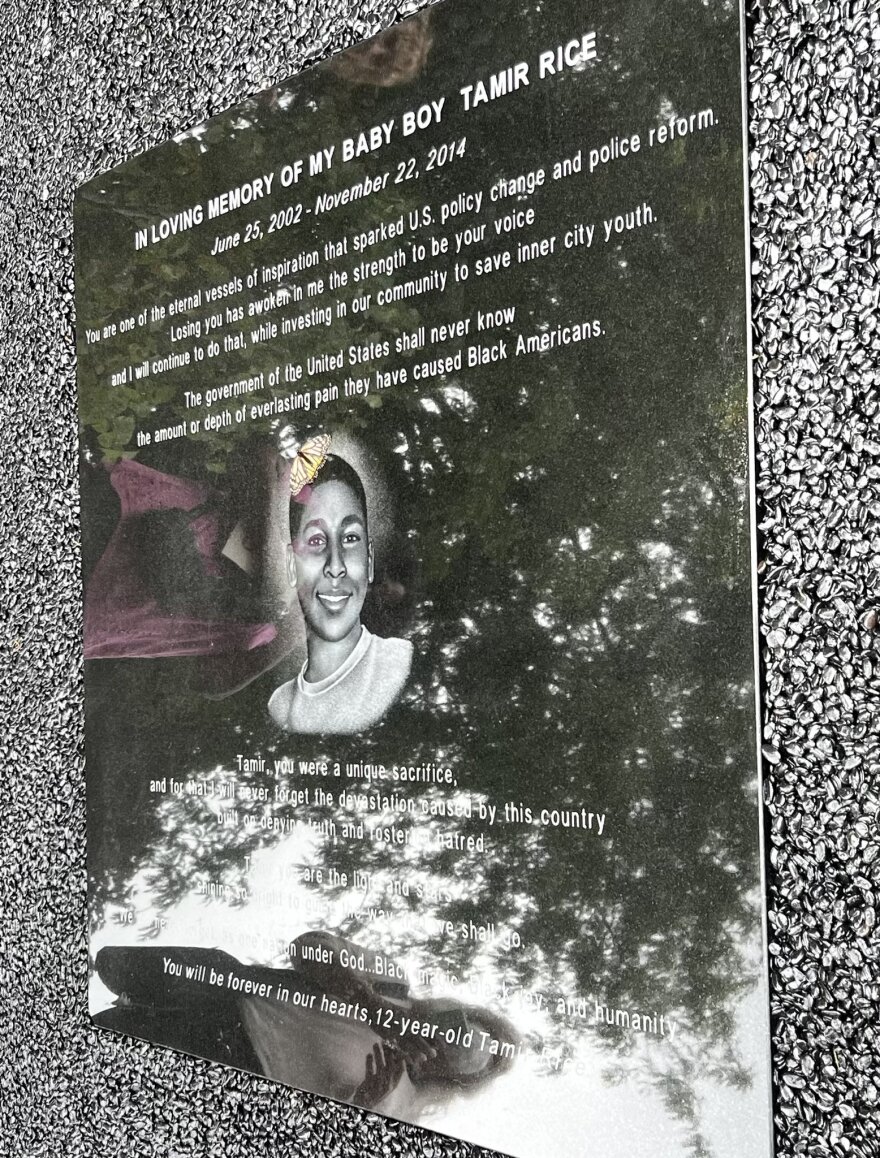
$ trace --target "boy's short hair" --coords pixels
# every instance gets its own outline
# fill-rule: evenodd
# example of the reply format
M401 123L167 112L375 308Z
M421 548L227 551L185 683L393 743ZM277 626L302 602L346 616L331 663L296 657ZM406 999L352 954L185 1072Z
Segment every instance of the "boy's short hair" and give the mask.
M365 490L359 475L348 461L335 454L328 454L325 459L318 473L312 482L303 488L298 495L290 497L290 528L291 540L295 539L302 522L302 516L311 494L316 488L328 482L337 481L349 486L360 503L367 521L369 516Z

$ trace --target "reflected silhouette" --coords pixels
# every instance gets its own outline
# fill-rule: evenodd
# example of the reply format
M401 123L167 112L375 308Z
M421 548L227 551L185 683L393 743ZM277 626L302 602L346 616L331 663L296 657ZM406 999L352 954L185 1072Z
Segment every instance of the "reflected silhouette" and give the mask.
M154 948L102 947L96 958L97 975L118 998L113 1006L95 1015L96 1024L258 1072L271 1078L383 1112L415 1118L438 1100L476 1088L511 1069L520 1038L508 1020L486 1009L446 999L425 1000L412 997L407 984L385 979L401 970L386 958L330 933L308 932L293 940L288 951L295 967L286 969L247 966L225 952L181 946Z

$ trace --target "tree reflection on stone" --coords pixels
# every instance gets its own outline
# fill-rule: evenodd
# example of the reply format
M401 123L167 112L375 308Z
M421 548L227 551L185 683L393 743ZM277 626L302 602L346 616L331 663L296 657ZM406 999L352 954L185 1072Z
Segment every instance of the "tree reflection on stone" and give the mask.
M400 560L388 559L387 580L406 587L417 662L401 703L371 735L317 743L282 735L267 721L265 706L275 675L220 703L199 697L196 661L95 662L87 669L92 895L95 927L138 886L158 911L171 909L201 877L242 884L244 857L286 838L220 826L210 800L150 795L149 778L234 774L234 753L333 761L449 765L461 792L497 806L605 813L604 833L520 822L397 815L393 823L414 835L412 846L340 839L323 844L322 863L343 873L370 872L375 895L339 931L394 955L417 951L426 964L464 979L485 968L497 982L629 1010L666 1011L687 1029L662 1052L634 1048L632 1034L569 1016L548 1020L545 1043L564 1054L587 1032L608 1053L610 1081L636 1067L688 1127L692 1154L707 1154L694 1082L706 1076L741 1087L750 1080L734 1046L734 1009L759 976L753 954L760 919L749 561L740 150L721 134L657 149L638 171L609 164L581 182L560 180L533 198L548 231L650 199L659 219L652 234L524 265L516 277L474 279L419 307L395 306L297 339L297 358L504 306L516 308L515 334L600 317L604 337L372 396L366 403L313 416L368 445L393 494ZM712 107L721 126L739 117L735 9L680 0L655 10L632 4L599 39L610 45L603 69L563 78L553 96L493 107L491 132L474 133L464 160L431 180L431 202L532 169L541 158L570 155L577 140L656 123L664 112ZM206 194L228 158L246 148L249 171L277 164L289 144L289 117L295 108L302 153L377 117L401 99L395 88L357 89L326 69L311 82L315 105L308 120L297 83L181 139L176 170L140 169L119 201L129 215ZM124 409L109 418L107 394L98 387L83 407L87 453L94 459L117 457L151 406L169 422L181 413L177 388L160 378L114 395ZM421 82L425 92L454 92L470 75L454 51L457 8L437 11ZM236 431L152 454L150 464L188 474L221 475ZM187 273L187 241L132 256L119 278L136 277L148 297ZM521 947L453 939L403 921L406 913L515 933ZM580 6L568 1L521 9L524 25L573 27ZM408 212L424 191L395 188L368 203L368 221ZM342 825L365 814L317 806L275 810L278 816ZM486 853L417 845L436 831L485 838ZM488 23L467 59L505 59L496 28ZM239 254L200 259L199 281L227 278ZM372 788L421 801L450 793L386 783ZM94 312L115 288L88 274ZM366 791L365 781L329 779L327 789ZM248 369L246 358L228 357L227 378ZM356 220L343 211L332 223L340 237ZM442 894L432 901L416 897L417 881ZM386 921L369 921L369 904L392 912ZM417 559L416 579L396 562Z

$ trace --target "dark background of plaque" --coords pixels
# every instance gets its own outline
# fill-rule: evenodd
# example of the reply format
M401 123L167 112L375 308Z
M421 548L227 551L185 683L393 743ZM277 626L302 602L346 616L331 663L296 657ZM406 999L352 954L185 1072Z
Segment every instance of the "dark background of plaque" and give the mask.
M37 22L23 4L9 14L0 33L6 76L0 123L0 249L4 269L0 476L3 516L3 592L0 634L6 820L0 840L2 923L0 935L0 1087L3 1091L0 1154L41 1154L472 1153L474 1148L200 1062L94 1032L85 1022L85 886L73 333L71 200L79 182L326 55L390 24L400 10L382 4L290 11L270 1L260 5L215 3L198 19L172 3L132 11L127 4L55 7ZM871 1119L877 1099L874 909L876 823L869 771L877 759L874 620L878 443L873 443L876 273L873 262L876 162L866 146L878 73L864 4L806 6L765 16L756 5L751 34L756 353L767 713L765 732L774 872L771 882L771 932L781 1153L877 1153Z
M362 913L335 912L330 927L359 943L431 969L434 995L481 964L481 981L550 994L597 994L610 1008L674 1009L693 1036L647 1062L624 1031L557 1016L528 1034L531 1048L585 1053L606 1075L600 1086L571 1074L515 1075L535 1109L509 1087L503 1109L486 1089L451 1122L402 1110L397 1114L503 1150L543 1157L548 1129L560 1154L578 1153L583 1132L598 1146L604 1123L655 1097L656 1117L682 1130L682 1152L709 1158L726 1130L712 1123L712 1101L725 1116L729 1147L768 1129L766 1017L758 994L760 905L746 432L742 137L738 14L684 0L647 18L639 0L595 14L601 62L465 113L454 98L461 85L583 25L582 0L512 1L497 29L463 3L443 4L83 185L74 205L79 402L83 452L82 545L90 641L96 624L94 545L114 501L93 462L129 449L135 425L156 429L189 417L183 389L272 370L280 357L305 364L310 386L342 377L308 369L308 360L354 342L387 341L505 304L511 361L417 380L412 367L454 343L376 361L411 366L408 385L284 417L301 435L319 428L360 443L389 493L369 510L395 533L376 553L377 576L362 617L371 631L413 639L415 656L406 690L376 729L349 739L280 735L264 711L270 691L300 668L301 658L219 703L192 693L205 672L200 660L95 660L84 671L91 947L121 940L120 911L159 912L169 920L162 941L217 944L279 967L290 963L282 944L237 942L246 924L259 938L323 921L317 905L353 894L327 872L372 874ZM711 106L718 128L567 179L550 179L527 200L537 224L521 237L557 232L560 252L551 260L516 261L509 275L477 276L396 304L372 307L237 353L216 350L201 364L113 387L109 371L167 351L168 326L158 324L89 344L83 330L197 288L250 274L254 245L210 257L212 228L134 250L131 226L214 194L217 180L274 167L443 92L453 94L435 140L468 139L454 164L426 171L425 138L394 140L375 158L342 166L273 199L286 205L425 155L423 179L396 183L329 215L314 208L289 230L272 231L267 203L261 266L387 219L406 227L427 197L433 206L524 171L654 119L661 100L683 110ZM297 859L279 834L218 822L215 799L151 792L153 775L186 782L229 766L236 752L319 761L450 764L460 787L526 808L600 802L609 822L603 837L510 820L489 827L478 816L432 820L395 811L395 834L485 839L487 850L396 845L363 838L370 818L349 804L273 805L273 818L357 830L320 844L321 883L285 889L287 905L262 908L245 856ZM254 421L138 449L136 462L213 483L238 510L255 510ZM214 592L185 579L186 544L167 525L129 522L130 571L187 607L249 607L228 575ZM658 225L591 248L566 248L563 228L634 205L651 204ZM514 334L599 315L607 335L515 360ZM194 889L217 880L252 893L245 912L194 901ZM199 1056L228 1061L226 1049L205 1043L208 1009L173 1039ZM437 933L438 921L516 934L515 948ZM491 251L513 199L482 205ZM427 800L423 786L384 784L404 805ZM604 1145L634 1158L657 1143L617 1139ZM606 1113L557 1120L571 1097ZM672 12L686 18L694 36L682 52ZM694 1098L694 1073L712 1073L714 1092ZM396 283L437 263L409 261ZM143 1023L142 1037L169 1041L160 1025ZM330 1093L305 1072L291 1084ZM326 310L336 294L305 295ZM273 793L276 778L247 775ZM287 401L289 384L262 393ZM376 922L367 905L394 913ZM388 72L404 83L377 87ZM748 1023L734 1046L732 1025ZM516 1002L501 1002L516 1024Z

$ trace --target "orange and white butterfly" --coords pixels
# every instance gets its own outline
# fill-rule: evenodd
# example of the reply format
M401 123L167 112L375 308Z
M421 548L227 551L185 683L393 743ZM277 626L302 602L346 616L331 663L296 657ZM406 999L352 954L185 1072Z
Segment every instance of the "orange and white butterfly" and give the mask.
M306 440L299 448L292 464L290 482L291 496L297 496L303 488L314 480L330 451L331 439L330 435L320 434Z

